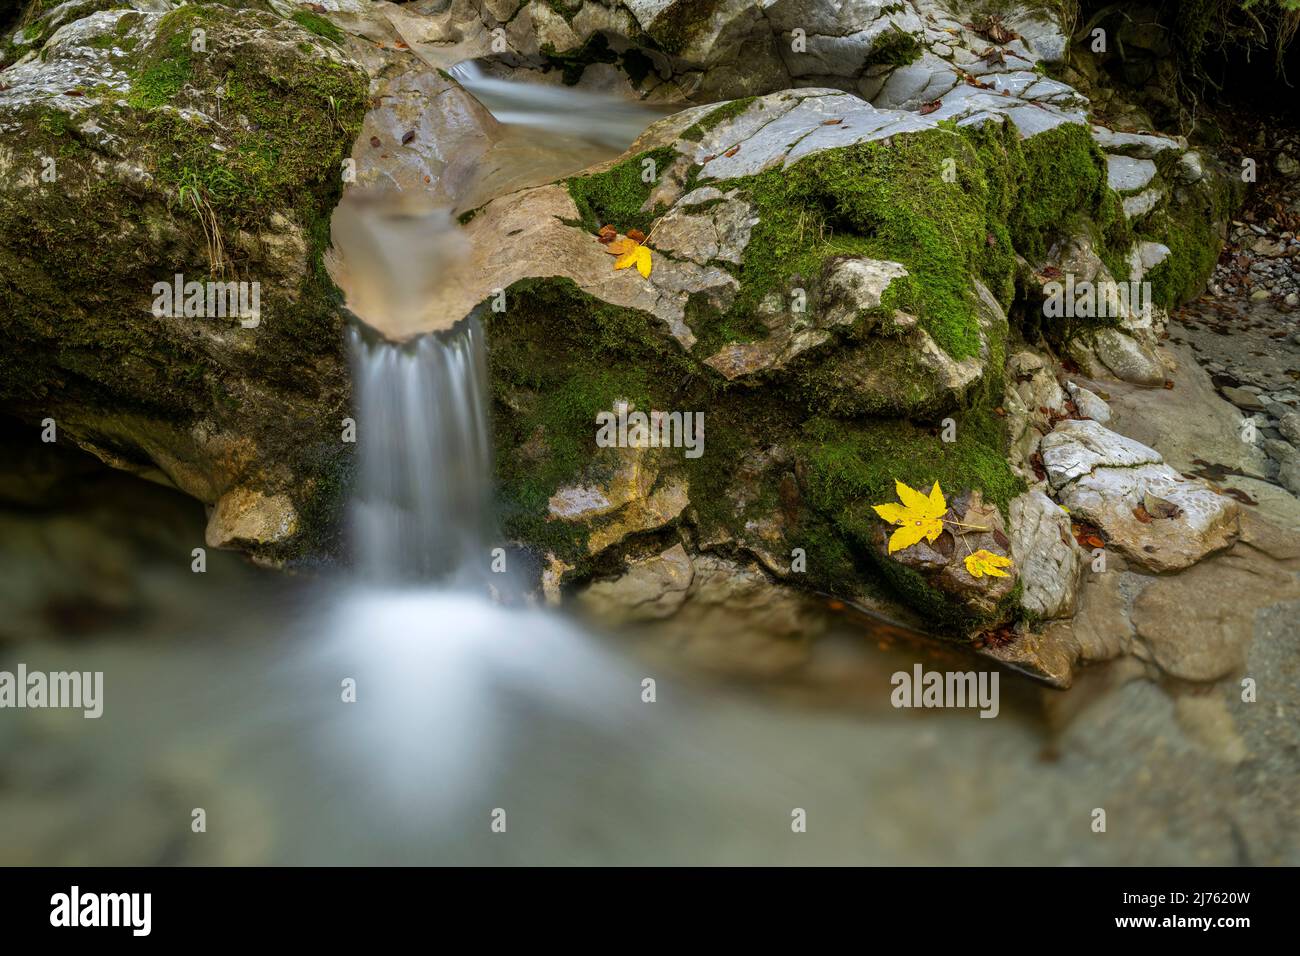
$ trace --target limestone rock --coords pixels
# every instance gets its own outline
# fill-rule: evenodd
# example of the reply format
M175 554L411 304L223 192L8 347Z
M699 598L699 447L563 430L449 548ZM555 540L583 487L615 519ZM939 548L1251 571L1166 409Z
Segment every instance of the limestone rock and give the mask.
M1067 389L1080 415L1104 425L1111 421L1111 410L1109 405L1092 391L1073 382L1067 382Z
M1054 491L1059 492L1071 483L1094 472L1099 467L1126 468L1162 462L1161 456L1154 450L1105 428L1096 422L1068 420L1060 423L1041 443L1041 451L1049 483Z
M823 285L826 304L812 313L789 311L778 301L763 304L762 310L768 334L757 341L728 343L705 361L729 380L781 369L803 353L829 341L831 327L851 325L862 317L865 321L864 331L869 331L877 323L869 314L880 306L881 297L892 281L908 273L899 263L861 258L836 259L829 265ZM920 346L932 363L941 363L946 356L936 355L936 348L926 335Z
M1072 535L1069 516L1041 491L1029 491L1012 501L1009 508L1011 550L1023 584L1021 608L1041 619L1064 618L1074 615L1082 563L1082 551Z
M1179 570L1233 544L1238 534L1238 503L1209 489L1204 483L1183 477L1167 465L1154 450L1109 431L1094 421L1065 421L1042 441L1042 456L1052 490L1073 515L1101 527L1107 541L1135 563L1154 571ZM1155 515L1148 506L1153 500L1168 508L1170 515Z
M23 343L0 375L0 401L8 414L36 422L53 416L64 438L111 463L176 487L210 505L233 487L262 494L266 502L294 501L263 521L251 517L262 510L223 498L211 540L284 543L285 528L308 531L286 516L316 508L348 461L336 431L349 401L339 310L319 288L311 263L325 239L312 230L329 216L340 186L340 168L363 122L368 78L361 64L338 45L260 4L96 3L35 4L21 55L4 70L0 93L0 272L8 278L0 295L0 330L10 343ZM256 322L242 322L234 309L206 307L201 315L153 308L156 283L171 285L179 273L183 281L238 280L258 300ZM207 53L186 58L183 76L147 83L199 27L207 34ZM187 175L211 183L208 218L182 207ZM39 181L44 156L57 157L57 186ZM291 116L292 134L280 127Z

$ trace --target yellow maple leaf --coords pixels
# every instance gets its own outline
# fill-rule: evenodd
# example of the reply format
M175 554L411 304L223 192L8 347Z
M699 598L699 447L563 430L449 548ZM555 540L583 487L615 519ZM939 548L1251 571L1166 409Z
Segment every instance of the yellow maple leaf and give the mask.
M614 264L616 271L635 265L639 273L644 277L649 277L652 270L651 252L649 248L632 238L626 238L613 241L605 245L606 252L618 256Z
M983 576L1006 577L1010 576L1001 568L1012 566L1012 561L1008 558L981 548L964 559L965 566L970 576L977 579Z
M887 550L891 554L920 542L924 538L932 543L943 531L942 515L947 511L947 504L938 482L934 483L928 496L896 480L896 492L901 502L872 506L878 515L886 521L899 527L890 537Z

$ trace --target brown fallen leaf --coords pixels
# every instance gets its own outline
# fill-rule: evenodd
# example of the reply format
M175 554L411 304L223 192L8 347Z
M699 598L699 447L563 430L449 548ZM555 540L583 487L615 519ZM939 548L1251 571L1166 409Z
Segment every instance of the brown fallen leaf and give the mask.
M734 146L723 154L726 157L732 157L738 153L740 149L740 144Z
M1084 540L1089 547L1096 548L1104 548L1105 544L1103 539L1096 535L1087 535Z
M403 145L406 145L413 141L416 137L416 133L413 129L404 134L401 141Z
M598 233L597 240L603 244L607 245L614 241L617 235L617 229L613 226L608 224L601 227Z
M821 125L825 126L838 125L843 122L843 118L836 118L828 120L822 122Z
M1166 519L1176 518L1182 515L1182 509L1174 503L1151 493L1145 492L1141 507L1153 518Z
M634 242L640 244L644 243L646 238L645 234L639 229L634 228L627 231L626 236Z
M1152 516L1148 513L1143 505L1138 505L1132 509L1132 513L1137 520L1144 524L1150 524L1153 520Z
M942 104L938 99L925 103L919 108L918 113L921 115L927 115L936 111L940 108Z
M382 145L379 137L373 135L370 139L370 145L374 148L378 148Z

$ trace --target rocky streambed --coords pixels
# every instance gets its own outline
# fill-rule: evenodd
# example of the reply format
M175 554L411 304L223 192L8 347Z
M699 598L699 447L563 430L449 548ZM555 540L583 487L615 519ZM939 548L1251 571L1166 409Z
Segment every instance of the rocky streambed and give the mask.
M737 2L545 3L225 2L73 0L29 5L7 35L0 77L1 324L12 346L0 358L0 403L30 428L53 418L61 436L110 465L177 488L208 506L206 542L289 568L347 559L340 522L355 465L347 428L356 421L342 340L350 309L393 340L448 327L477 311L488 334L501 545L529 570L536 600L578 603L621 620L670 618L734 577L740 594L812 592L963 643L1058 686L1070 686L1077 663L1131 655L1153 674L1204 682L1240 674L1259 614L1297 601L1289 385L1253 385L1240 357L1205 375L1180 347L1179 309L1212 282L1223 241L1245 241L1236 166L1204 146L1116 119L1134 114L1112 90L1094 107L1100 77L1051 4ZM356 258L329 236L353 201L383 191L443 219L451 236L404 326L391 329L359 304ZM538 143L487 108L457 80L473 74L653 106L635 142ZM153 286L178 274L200 281L260 282L261 322L152 314ZM623 409L705 415L704 451L597 442L597 416ZM890 550L901 487L940 495L923 540ZM1289 279L1267 266L1272 306L1288 317ZM648 267L616 269L610 249L640 246ZM1269 257L1289 263L1294 235L1269 235ZM1259 418L1250 429L1216 391Z

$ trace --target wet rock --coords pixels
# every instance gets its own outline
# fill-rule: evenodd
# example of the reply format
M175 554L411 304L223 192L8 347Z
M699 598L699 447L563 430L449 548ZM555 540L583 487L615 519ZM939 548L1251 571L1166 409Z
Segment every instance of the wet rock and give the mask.
M1263 609L1278 603L1300 600L1294 560L1279 561L1247 546L1174 576L1157 578L1148 585L1134 601L1131 618L1139 638L1149 650L1155 663L1170 675L1192 681L1211 681L1239 672L1245 663L1245 654L1254 633L1256 619Z
M1288 411L1278 417L1278 429L1287 441L1296 445L1300 445L1300 412L1294 411Z
M1249 412L1257 412L1266 410L1258 395L1240 388L1231 386L1226 386L1220 390L1224 398L1238 407Z
M1073 515L1101 527L1108 542L1136 564L1157 572L1186 568L1208 554L1230 546L1238 535L1238 503L1209 489L1204 483L1183 477L1167 465L1154 450L1109 431L1093 421L1065 421L1042 440L1042 456L1054 493ZM1155 515L1148 506L1154 501L1167 508L1169 515Z
M1063 412L1064 395L1047 358L1036 351L1021 350L1007 359L1003 403L1010 441L1008 459L1014 471L1031 484L1037 480L1029 461L1038 450L1041 437L1051 429L1051 414Z
M1100 148L1107 153L1118 154L1151 160L1168 151L1181 152L1188 147L1184 139L1153 134L1141 134L1118 131L1095 125L1091 128L1092 136Z
M856 320L867 320L881 305L882 296L894 280L908 275L907 269L898 263L857 257L836 259L828 271L825 286L827 325L850 325ZM870 325L862 330L870 332Z
M885 108L915 110L924 104L938 99L957 85L959 78L950 62L927 52L917 61L900 67L892 72L880 92L872 98L873 104Z
M1143 385L1161 385L1166 379L1166 370L1154 348L1150 345L1117 329L1108 327L1099 330L1089 338L1082 337L1071 343L1070 354L1091 376L1107 373L1122 381Z
M676 665L686 661L691 667L731 676L768 679L784 675L806 664L815 639L826 629L827 619L818 602L798 590L775 584L757 564L712 554L701 554L693 559L694 573L686 598L672 618L659 627L654 636L655 646L647 651Z
M702 265L717 260L740 266L744 249L748 245L753 227L759 223L753 205L742 200L736 200L734 190L728 197L698 213L689 212L690 208L704 201L697 199L694 203L683 202L680 207L669 211L655 226L655 247Z
M1071 484L1060 495L1062 501L1076 515L1101 527L1109 544L1118 548L1134 563L1154 571L1176 570L1194 564L1206 555L1230 546L1237 536L1238 503L1212 491L1201 482L1184 478L1164 464L1125 468L1101 468ZM1145 520L1136 513L1152 497L1170 503L1176 510L1176 515Z
M694 568L691 558L680 543L660 554L630 561L622 575L612 580L595 582L579 595L578 601L583 610L598 617L622 623L631 623L668 617L677 611L686 600L688 590L694 578Z
M830 263L824 282L826 304L812 313L788 311L779 297L766 301L760 309L769 334L757 341L728 343L705 362L730 380L783 368L800 355L829 341L833 327L861 323L862 331L870 331L879 321L872 313L879 308L882 295L894 280L908 274L899 263L859 258L842 258ZM922 331L916 335L925 339L915 347L938 369L946 358ZM961 378L955 373L946 379Z
M299 518L291 500L287 495L266 495L258 491L244 488L235 488L223 495L212 509L205 532L205 541L210 548L251 548L264 545L281 544L291 539L297 530Z
M1014 639L1007 644L982 648L980 653L1036 678L1053 687L1066 690L1073 685L1074 669L1078 654L1076 646L1069 640L1062 638L1062 633L1054 630L1036 631L1022 626L1017 628Z

